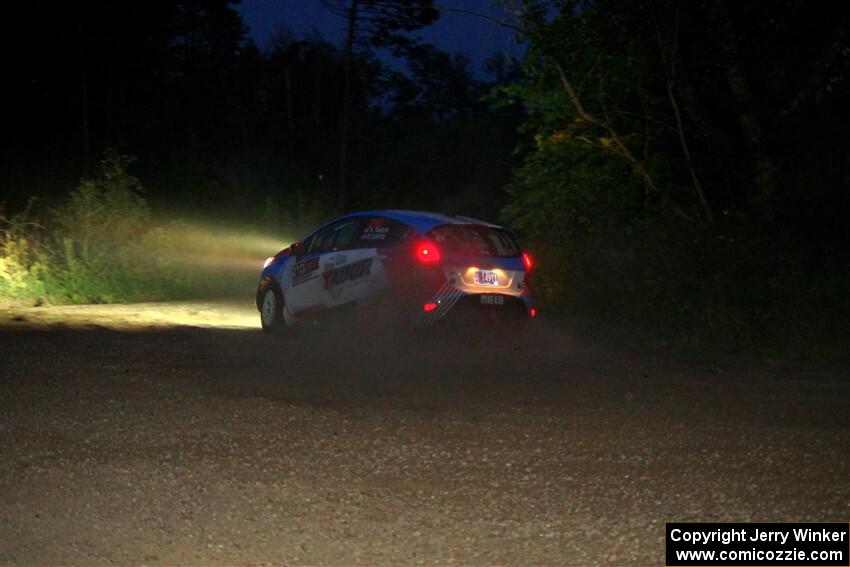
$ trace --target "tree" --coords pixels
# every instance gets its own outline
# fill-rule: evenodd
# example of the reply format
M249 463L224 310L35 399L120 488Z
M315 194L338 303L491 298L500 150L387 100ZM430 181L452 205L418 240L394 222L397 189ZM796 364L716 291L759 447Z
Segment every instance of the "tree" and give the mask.
M457 118L483 108L481 100L486 91L483 83L476 78L470 67L468 58L462 53L449 54L430 45L422 45L410 50L408 57L409 76L397 71L391 74L390 80L394 91L392 112L398 116L417 115L438 121L445 121Z
M506 99L523 104L529 115L522 129L526 136L505 216L541 254L538 288L543 296L634 322L655 321L683 336L708 332L724 341L766 336L785 325L814 328L835 318L818 308L823 286L846 287L849 249L846 224L848 217L850 145L838 126L848 120L850 8L831 9L796 0L779 4L765 0L679 2L675 0L522 0L503 3L513 16L500 24L512 27L530 46L520 80L500 88ZM808 315L795 322L786 315L795 310Z
M738 44L738 39L726 0L714 0L711 12L717 32L717 44L721 54L722 65L730 93L734 101L743 140L751 155L755 170L755 185L759 200L771 207L777 193L777 187L779 172L777 164L766 147L761 122L754 109L754 99L749 79L742 65Z
M432 0L322 0L322 4L330 11L346 20L347 26L345 45L345 54L343 100L340 128L339 186L338 204L340 211L345 211L348 169L349 137L351 110L352 61L356 47L390 47L397 53L403 53L417 42L408 33L431 24L440 16Z

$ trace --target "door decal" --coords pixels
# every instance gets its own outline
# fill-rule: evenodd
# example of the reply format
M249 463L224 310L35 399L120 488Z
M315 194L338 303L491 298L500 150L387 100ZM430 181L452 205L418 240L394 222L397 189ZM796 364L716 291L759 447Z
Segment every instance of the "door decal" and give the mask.
M319 257L309 259L299 262L293 265L292 270L292 288L307 281L309 281L318 276L315 272L319 269Z
M350 281L355 281L369 276L373 257L370 257L365 259L350 263L326 272L322 274L324 280L323 284L323 288L327 290L331 290Z

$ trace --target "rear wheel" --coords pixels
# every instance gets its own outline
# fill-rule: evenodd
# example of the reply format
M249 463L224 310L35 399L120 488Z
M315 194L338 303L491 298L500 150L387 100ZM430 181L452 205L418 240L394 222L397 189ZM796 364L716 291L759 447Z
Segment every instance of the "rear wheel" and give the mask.
M284 303L282 294L278 287L270 287L263 295L260 310L261 323L263 331L270 334L281 334L286 328L286 323L283 316Z

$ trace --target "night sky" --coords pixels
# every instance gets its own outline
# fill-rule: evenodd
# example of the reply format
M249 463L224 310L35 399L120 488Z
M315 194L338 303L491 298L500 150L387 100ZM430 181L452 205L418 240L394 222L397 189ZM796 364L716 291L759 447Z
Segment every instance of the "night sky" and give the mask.
M282 28L287 28L300 37L314 30L335 43L344 39L344 20L323 8L319 0L243 0L236 7L249 30L249 34L260 48L266 47L274 33ZM487 57L498 51L520 54L521 46L517 45L510 30L473 16L442 11L439 21L418 33L422 38L443 50L451 52L462 52L468 56L474 68L478 71ZM484 0L453 0L441 6L479 12L498 19L503 14L493 8Z

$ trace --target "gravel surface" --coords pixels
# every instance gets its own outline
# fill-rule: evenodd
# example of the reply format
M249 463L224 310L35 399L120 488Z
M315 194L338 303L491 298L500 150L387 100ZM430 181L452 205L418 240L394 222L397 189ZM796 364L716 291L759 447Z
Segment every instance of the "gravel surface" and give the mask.
M523 338L494 341L470 330L452 336L387 336L370 330L320 329L282 338L263 336L251 307L209 303L119 307L4 309L0 319L0 564L53 565L664 565L664 523L674 521L848 521L850 514L850 378L847 373L688 364L589 343L544 321Z

